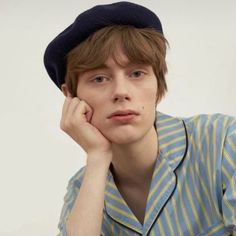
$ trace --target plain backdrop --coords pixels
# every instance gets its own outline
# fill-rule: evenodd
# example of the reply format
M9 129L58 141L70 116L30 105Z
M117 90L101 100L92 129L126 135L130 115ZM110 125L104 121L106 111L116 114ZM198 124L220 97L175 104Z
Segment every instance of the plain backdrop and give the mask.
M62 105L64 101L63 95L50 80L43 66L43 54L48 43L74 20L79 13L97 4L110 3L114 1L44 0L0 0L0 66L1 70L0 87L0 161L0 236L52 236L58 233L57 226L68 180L81 167L85 164L85 154L76 143L60 130L59 125ZM230 0L182 0L178 1L166 0L155 0L140 1L133 1L142 4L151 9L159 16L162 22L165 35L169 42L170 46L167 57L169 72L167 76L169 92L158 108L162 112L176 116L190 116L201 113L213 113L218 112L236 116L236 30L235 26L236 18L236 0Z

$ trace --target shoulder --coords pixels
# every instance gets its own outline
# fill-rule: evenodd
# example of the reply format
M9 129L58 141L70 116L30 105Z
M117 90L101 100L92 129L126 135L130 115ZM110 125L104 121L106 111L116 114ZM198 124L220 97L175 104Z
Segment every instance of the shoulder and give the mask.
M58 227L61 233L66 235L65 230L65 223L69 215L72 208L77 195L80 187L81 185L82 179L84 175L84 171L85 167L83 167L77 171L70 179L67 187L67 191L64 197L64 202L63 207L61 211L60 219L58 225Z
M84 175L85 170L85 166L81 168L70 178L69 183L69 185L78 185L78 187L81 183Z
M198 135L206 133L214 135L218 135L225 136L229 135L234 132L236 132L236 118L232 116L227 115L218 113L214 114L202 114L194 116L187 118L182 118L186 125L189 133L191 135Z
M69 180L67 188L67 193L64 198L64 201L67 202L73 195L77 194L80 188L84 175L85 170L85 166L83 167L76 172Z

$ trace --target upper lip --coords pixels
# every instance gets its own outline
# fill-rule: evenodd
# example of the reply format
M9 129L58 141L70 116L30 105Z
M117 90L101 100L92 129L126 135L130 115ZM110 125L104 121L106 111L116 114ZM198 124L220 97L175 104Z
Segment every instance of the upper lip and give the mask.
M136 115L140 114L136 111L128 109L129 110L118 110L112 113L107 117L110 118L117 115L133 115L131 114Z

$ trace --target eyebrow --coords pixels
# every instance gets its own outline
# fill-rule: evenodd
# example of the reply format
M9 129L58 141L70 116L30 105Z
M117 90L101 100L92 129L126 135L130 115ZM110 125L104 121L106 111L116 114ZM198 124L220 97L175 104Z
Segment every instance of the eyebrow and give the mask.
M88 74L93 73L100 70L109 70L110 68L106 65L104 64L98 67L94 68L92 68L88 69L81 74Z
M124 64L119 64L122 68L127 67L139 66L143 65L141 66L145 66L148 64L142 63L136 63L128 61L129 62L122 63ZM93 70L98 70L103 69L107 70L111 68L105 63L103 65L102 63L99 67L92 69L91 68L91 72Z
M110 67L105 63L104 63L99 66L98 67L89 69L83 72L82 74L90 74L100 70L105 70L107 71L111 69L111 67ZM141 66L146 66L149 64L142 63L138 64L140 63L134 63L129 61L121 65L122 68L128 67Z

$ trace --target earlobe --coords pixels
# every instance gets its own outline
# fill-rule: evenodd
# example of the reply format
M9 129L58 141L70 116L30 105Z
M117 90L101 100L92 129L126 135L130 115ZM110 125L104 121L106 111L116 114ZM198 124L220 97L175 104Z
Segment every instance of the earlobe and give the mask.
M70 95L67 85L64 83L63 85L62 83L61 90L63 93L65 97L69 97L67 96L71 97L71 93Z
M158 96L158 93L156 96L156 100L155 104L156 108L157 106L161 101L163 97L164 96Z
M159 104L159 99L157 95L156 94L156 98L155 107L157 107L158 102Z

